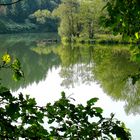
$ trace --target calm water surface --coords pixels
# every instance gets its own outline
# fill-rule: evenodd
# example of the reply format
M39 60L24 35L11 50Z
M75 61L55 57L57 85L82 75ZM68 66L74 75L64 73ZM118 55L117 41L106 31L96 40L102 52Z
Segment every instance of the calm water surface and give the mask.
M131 129L133 140L140 140L140 116L139 118L140 110L140 81L138 81L134 84L132 84L132 79L128 76L131 75L136 74L139 70L140 63L132 62L129 60L130 55L128 49L129 46L111 46L103 45L105 46L97 45L93 46L87 45L73 45L49 44L44 41L44 39L48 38L59 38L54 34L25 34L21 35L0 35L0 57L7 51L14 57L18 57L23 67L25 75L25 80L21 80L20 82L16 83L9 79L11 74L8 70L7 72L3 71L0 74L3 83L10 88L14 95L20 92L31 95L33 97L35 97L39 105L45 105L46 102L53 102L59 98L62 91L66 92L67 96L71 95L72 97L76 99L76 103L81 103L85 104L87 100L93 97L98 97L99 99L97 105L102 107L104 110L104 115L109 116L113 112L117 118L125 122L127 127Z

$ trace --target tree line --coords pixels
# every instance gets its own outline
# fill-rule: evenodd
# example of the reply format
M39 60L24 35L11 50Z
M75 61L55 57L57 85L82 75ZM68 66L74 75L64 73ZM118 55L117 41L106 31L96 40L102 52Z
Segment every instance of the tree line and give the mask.
M42 28L42 31L44 26L49 27L46 29L56 30L56 26L54 22L51 21L47 22L43 27L43 25L38 23L35 19L30 18L31 13L32 14L39 9L44 10L42 9L47 9L50 11L57 7L60 2L60 0L52 0L48 1L44 0L34 0L34 2L31 0L23 0L11 5L1 5L0 8L0 25L1 33L6 33L23 32L28 32L31 30L37 30L35 29L41 30ZM13 0L8 0L7 3L11 3L16 2ZM0 3L5 3L5 0L1 0ZM51 26L53 27L50 27Z
M135 40L139 40L140 33L139 32L140 28L139 24L140 14L139 0L131 0L133 1L126 0L120 1L122 0L92 0L94 1L88 0L50 0L49 1L43 0L34 0L34 2L31 0L22 0L12 5L0 6L0 32L3 33L12 32L10 33L23 31L27 32L32 29L36 29L36 28L40 31L58 31L60 36L65 37L84 37L93 38L95 33L100 31L104 32L108 30L115 35L121 34L123 38L131 42L131 41ZM13 0L9 0L6 2L11 3L16 2ZM0 3L5 3L5 0L1 0Z

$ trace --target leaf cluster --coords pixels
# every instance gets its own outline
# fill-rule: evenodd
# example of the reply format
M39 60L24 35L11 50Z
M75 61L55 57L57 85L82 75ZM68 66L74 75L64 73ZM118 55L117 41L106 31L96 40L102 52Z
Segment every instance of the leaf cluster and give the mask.
M27 94L25 98L21 92L18 97L14 97L7 88L1 86L0 91L0 134L1 138L16 139L16 138L37 139L68 139L75 140L84 139L82 140L89 139L112 139L119 138L123 140L129 140L131 136L128 129L126 129L125 125L121 122L115 119L113 113L110 118L104 118L102 115L103 110L99 107L96 107L95 104L98 100L97 98L93 98L88 101L86 107L81 104L75 105L71 103L69 98L66 98L65 94L63 91L61 98L53 104L49 103L43 107L38 106L34 98L30 98ZM45 125L49 125L49 130L47 130ZM47 124L43 124L47 118Z
M11 56L7 53L3 55L0 63L0 70L3 69L9 69L13 71L13 78L16 82L17 81L24 77L24 74L22 70L21 71L21 66L20 62L17 58L12 60Z
M107 0L107 3L104 9L107 9L108 13L108 15L103 17L101 17L102 24L106 27L109 27L111 31L112 31L114 35L121 34L122 34L123 39L128 40L126 41L139 40L139 34L140 28L139 24L140 14L139 0Z

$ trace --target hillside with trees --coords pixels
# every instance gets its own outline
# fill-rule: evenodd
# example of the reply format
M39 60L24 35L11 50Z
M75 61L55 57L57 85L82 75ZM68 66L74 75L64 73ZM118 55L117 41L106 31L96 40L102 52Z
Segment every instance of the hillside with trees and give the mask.
M60 4L60 0L34 0L34 3L33 0L24 0L12 5L0 6L0 33L9 33L28 32L36 32L41 31L39 32L50 31L56 31L57 29L57 22L51 19L48 20L43 23L37 21L32 15L35 11L40 10L47 9L48 11L52 11ZM14 0L9 0L6 2L14 2ZM1 0L0 3L5 3L5 1Z

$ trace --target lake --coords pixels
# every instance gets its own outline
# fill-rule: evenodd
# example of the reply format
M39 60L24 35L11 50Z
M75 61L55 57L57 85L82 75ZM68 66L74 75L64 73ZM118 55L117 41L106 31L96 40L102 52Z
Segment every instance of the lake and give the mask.
M127 127L131 129L133 140L139 140L140 136L139 130L140 130L140 82L139 80L134 83L130 75L134 75L139 72L140 63L130 61L129 45L104 45L98 44L94 45L80 44L67 44L63 45L59 43L48 43L44 42L44 39L59 39L58 35L51 33L53 34L39 34L5 35L0 35L0 57L6 52L10 53L13 58L18 58L22 65L25 76L25 79L18 82L14 82L11 77L12 73L9 71L1 71L0 76L2 78L1 82L5 85L9 87L13 93L15 95L21 92L25 94L29 94L31 97L35 97L39 105L45 105L46 102L53 102L59 98L63 90L67 96L71 95L75 100L76 98L76 103L80 103L85 104L88 99L95 97L99 98L97 105L104 109L104 115L109 117L109 115L113 112L117 118L125 123Z

